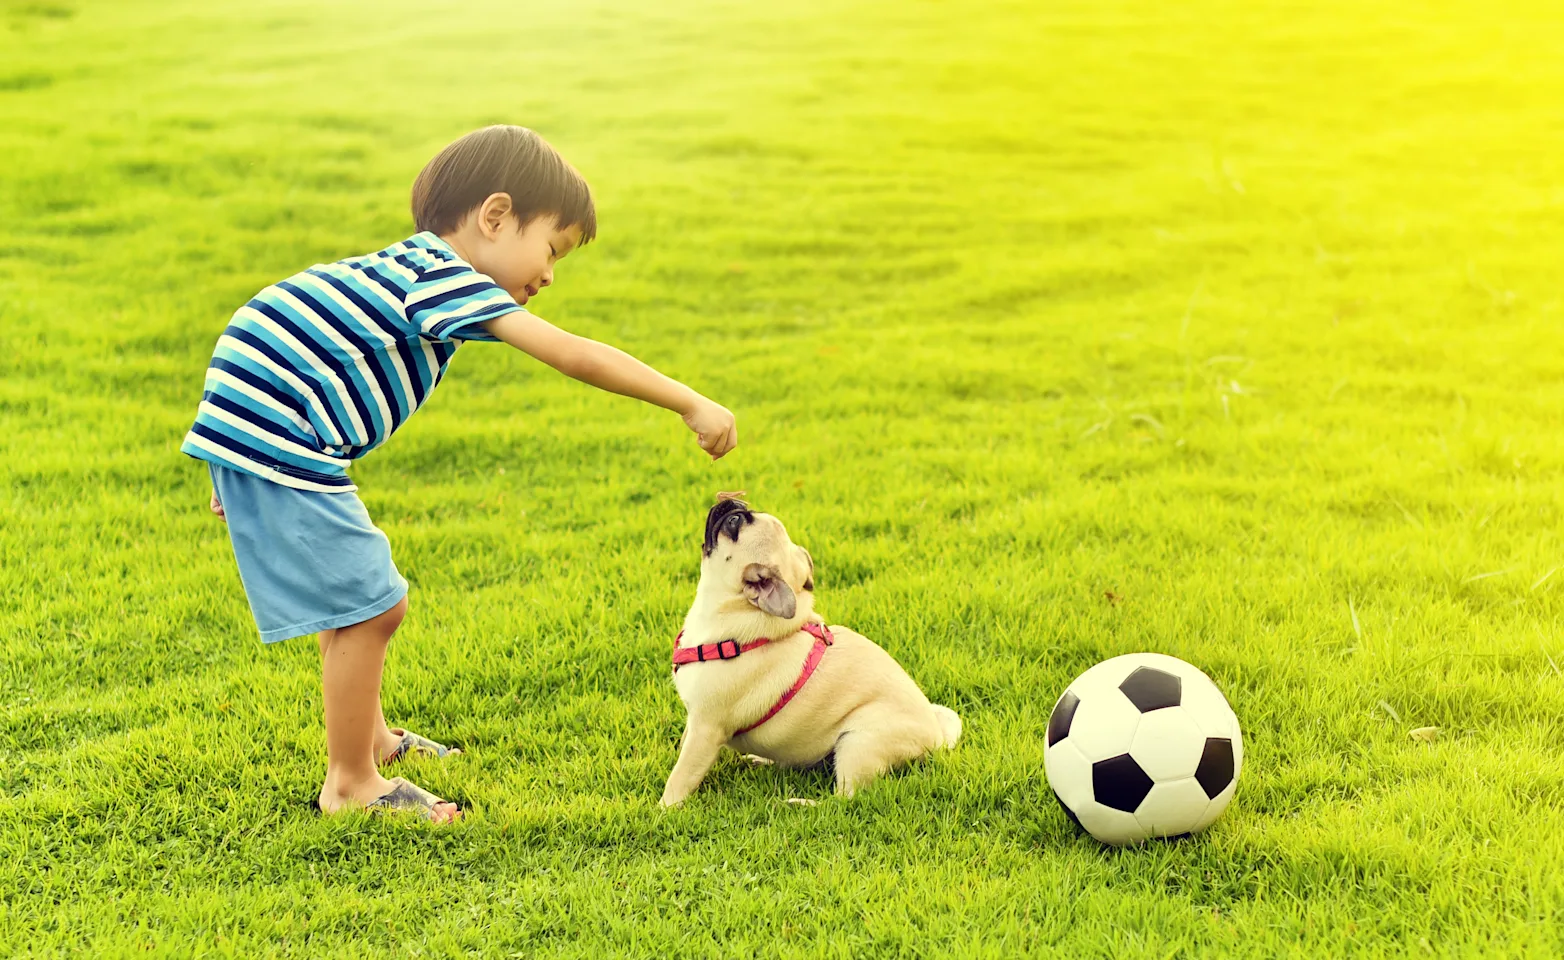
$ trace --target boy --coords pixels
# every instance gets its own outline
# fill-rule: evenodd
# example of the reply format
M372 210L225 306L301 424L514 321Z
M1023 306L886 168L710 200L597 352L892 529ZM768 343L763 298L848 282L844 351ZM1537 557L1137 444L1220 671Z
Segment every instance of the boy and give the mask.
M416 235L376 253L315 267L266 288L237 311L215 347L196 421L180 449L207 462L213 485L211 510L226 521L249 604L265 643L319 633L329 765L317 801L325 814L351 807L412 810L436 822L452 822L462 811L400 777L388 780L377 769L410 753L444 756L457 752L408 731L388 727L380 708L380 687L386 646L407 610L407 584L393 564L386 536L373 525L346 472L347 464L383 443L428 398L461 340L505 341L578 381L679 412L707 455L719 459L738 443L731 412L612 347L571 335L528 313L522 306L552 283L555 263L596 236L595 208L585 180L532 130L494 125L459 138L428 163L412 187Z

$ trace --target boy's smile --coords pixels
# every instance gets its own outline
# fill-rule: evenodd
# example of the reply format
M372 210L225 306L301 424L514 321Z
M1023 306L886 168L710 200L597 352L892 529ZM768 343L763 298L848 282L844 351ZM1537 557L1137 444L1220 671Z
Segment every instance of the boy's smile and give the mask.
M499 236L480 253L473 251L486 262L472 265L489 276L523 305L552 283L555 263L569 253L579 244L582 232L578 224L561 229L550 216L545 215L534 219L522 229L516 231L513 217Z
M493 194L453 234L441 236L458 254L478 271L488 276L522 305L552 283L554 264L581 243L582 229L579 224L559 225L553 216L546 214L535 217L519 229L507 194Z

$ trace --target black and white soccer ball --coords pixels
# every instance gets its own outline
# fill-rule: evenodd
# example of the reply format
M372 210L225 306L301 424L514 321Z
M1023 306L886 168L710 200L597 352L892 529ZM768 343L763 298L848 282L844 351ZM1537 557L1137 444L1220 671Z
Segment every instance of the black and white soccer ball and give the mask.
M1222 815L1235 793L1243 756L1240 723L1224 696L1206 674L1180 659L1160 654L1144 653L1119 656L1090 667L1067 688L1054 707L1048 724L1045 769L1048 783L1071 819L1096 839L1114 846L1137 843L1152 837L1176 837L1202 831Z

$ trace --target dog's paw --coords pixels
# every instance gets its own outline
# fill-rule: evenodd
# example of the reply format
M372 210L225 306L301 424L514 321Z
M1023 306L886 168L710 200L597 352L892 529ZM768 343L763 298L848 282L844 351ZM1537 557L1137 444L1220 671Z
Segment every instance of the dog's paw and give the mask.
M774 761L768 758L751 754L743 754L742 759L751 765L757 767L774 765Z
M814 807L818 805L818 801L804 798L790 798L785 801L788 805L803 807Z

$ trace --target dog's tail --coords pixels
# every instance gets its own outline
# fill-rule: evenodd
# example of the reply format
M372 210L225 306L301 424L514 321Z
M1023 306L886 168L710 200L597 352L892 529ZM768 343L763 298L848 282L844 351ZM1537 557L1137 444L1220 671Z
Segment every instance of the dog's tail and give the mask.
M942 735L942 740L937 746L947 749L955 746L962 732L962 721L954 711L945 706L934 704L931 708L940 727Z

